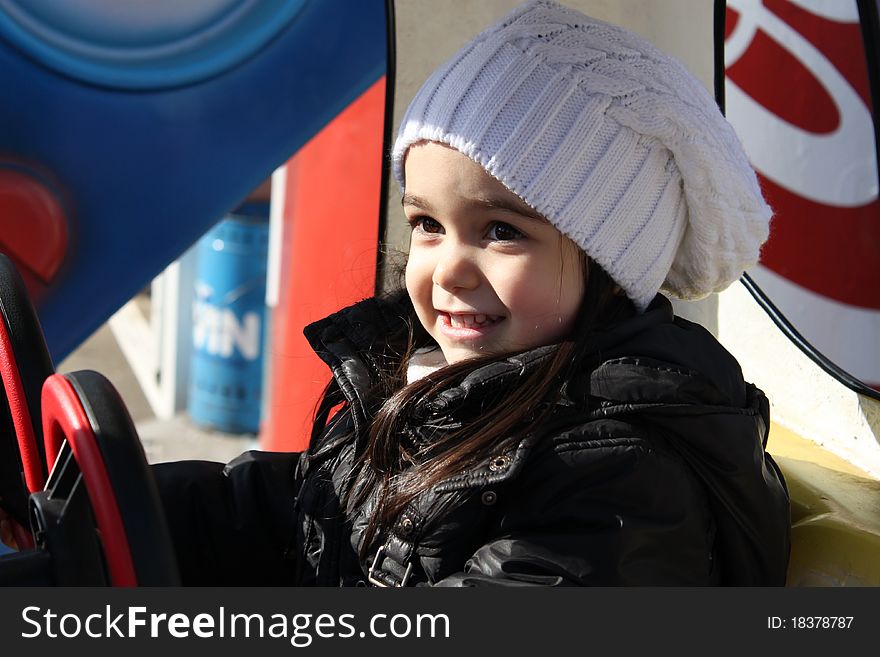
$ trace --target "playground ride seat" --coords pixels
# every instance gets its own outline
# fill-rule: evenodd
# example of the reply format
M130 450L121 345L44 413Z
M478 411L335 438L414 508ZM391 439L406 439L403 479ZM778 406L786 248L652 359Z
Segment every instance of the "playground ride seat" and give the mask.
M30 547L29 533L22 528L27 527L28 494L43 489L49 469L43 447L43 437L40 423L41 411L41 389L45 380L54 370L39 321L22 279L11 260L0 253L0 375L3 385L4 396L0 400L0 506L13 520L13 531L21 545Z
M171 541L156 486L130 416L116 390L106 378L96 372L82 371L65 375L53 374L45 382L42 393L42 416L46 453L55 464L44 490L31 495L29 507L35 548L0 557L0 585L178 586L180 581Z
M772 424L768 447L782 470L790 492L792 511L792 546L786 586L797 587L880 586L880 482L811 441L805 439L777 424Z

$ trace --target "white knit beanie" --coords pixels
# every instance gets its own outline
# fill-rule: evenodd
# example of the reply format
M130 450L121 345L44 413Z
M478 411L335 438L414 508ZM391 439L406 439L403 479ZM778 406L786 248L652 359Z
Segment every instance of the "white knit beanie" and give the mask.
M424 139L447 144L475 161L581 247L622 287L638 309L643 311L661 288L681 298L696 299L725 288L758 260L760 247L767 238L771 213L737 137L706 89L678 62L632 32L591 18L549 0L532 0L478 36L432 74L413 99L405 115L392 154L393 172L403 190L405 153L411 145Z

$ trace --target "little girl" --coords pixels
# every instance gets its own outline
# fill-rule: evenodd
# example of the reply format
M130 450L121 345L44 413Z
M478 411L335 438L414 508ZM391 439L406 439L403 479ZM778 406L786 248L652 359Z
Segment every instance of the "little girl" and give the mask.
M185 584L406 585L782 585L785 579L789 547L789 501L781 474L764 448L769 425L767 399L743 378L736 360L702 327L676 317L661 290L688 299L722 290L757 260L771 215L736 137L707 92L682 66L639 37L546 0L529 2L474 39L427 80L408 108L391 156L412 235L404 291L356 304L306 328L306 336L334 375L317 412L310 448L301 455L249 453L225 467L204 463L156 466Z

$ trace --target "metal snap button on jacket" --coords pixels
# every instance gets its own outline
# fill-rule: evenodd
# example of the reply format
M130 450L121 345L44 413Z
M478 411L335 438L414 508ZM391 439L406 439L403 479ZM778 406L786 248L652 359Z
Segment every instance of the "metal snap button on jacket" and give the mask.
M499 472L504 470L508 468L511 462L511 457L507 455L500 455L494 458L493 458L489 465L489 470L493 472Z
M495 492L491 491L485 491L481 497L482 503L485 505L490 506L495 504L497 500L497 496Z

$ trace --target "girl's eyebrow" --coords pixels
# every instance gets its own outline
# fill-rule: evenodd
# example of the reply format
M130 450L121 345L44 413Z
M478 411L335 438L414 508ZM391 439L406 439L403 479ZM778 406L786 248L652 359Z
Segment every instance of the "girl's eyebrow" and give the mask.
M473 199L472 204L478 207L491 210L495 209L504 210L517 214L525 218L538 221L542 223L550 223L547 219L524 202L518 202L503 198L486 197L488 198Z
M424 210L430 210L431 208L429 203L419 197L409 193L405 193L402 198L401 201L402 206L410 205L418 208Z
M527 219L538 221L542 223L549 223L548 220L539 213L523 202L515 202L502 197L485 197L483 198L475 198L468 201L468 204L476 208L490 210L505 210L519 215ZM405 193L401 201L403 206L412 206L425 211L432 211L431 204L424 199L409 193Z

